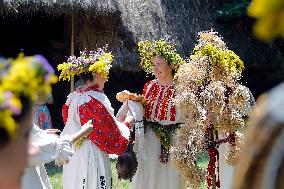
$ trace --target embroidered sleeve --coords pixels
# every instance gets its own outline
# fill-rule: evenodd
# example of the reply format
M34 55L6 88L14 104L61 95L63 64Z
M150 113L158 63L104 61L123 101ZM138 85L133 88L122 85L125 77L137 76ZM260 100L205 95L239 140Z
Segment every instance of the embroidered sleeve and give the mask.
M149 85L152 81L148 81L144 86L143 91L143 96L145 96Z
M102 103L94 98L91 98L90 102L81 105L79 109L80 121L83 126L88 120L92 119L94 127L92 133L87 137L102 150L110 154L120 154L126 150L128 145L128 139L124 138L119 129L116 122L114 117L110 114Z

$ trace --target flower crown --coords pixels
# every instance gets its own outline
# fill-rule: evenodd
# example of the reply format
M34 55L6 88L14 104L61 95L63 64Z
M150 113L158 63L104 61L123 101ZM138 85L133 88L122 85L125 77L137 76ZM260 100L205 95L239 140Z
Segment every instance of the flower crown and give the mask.
M139 42L138 45L138 49L140 56L140 64L141 66L147 74L151 74L152 72L152 66L154 57L157 56L163 57L167 62L169 64L172 66L173 70L177 71L180 65L184 64L186 62L185 61L177 52L175 45L171 44L167 41L164 39L160 39L158 40L153 42L147 41L149 40Z
M11 139L16 137L17 124L13 118L13 115L17 115L21 114L22 104L20 98L24 96L32 101L36 100L38 96L44 96L51 92L51 84L57 82L57 76L54 75L54 70L45 58L42 55L30 56L25 57L22 53L15 59L4 60L0 61L0 116L0 127L5 129Z
M58 71L61 71L59 78L60 79L66 80L70 80L71 76L78 75L87 72L91 72L95 77L95 74L101 74L103 77L108 78L109 72L113 58L112 54L110 52L106 52L106 47L102 48L97 49L99 50L93 51L89 51L85 50L80 52L80 56L78 57L74 56L70 56L67 60L67 62L62 63L57 66Z

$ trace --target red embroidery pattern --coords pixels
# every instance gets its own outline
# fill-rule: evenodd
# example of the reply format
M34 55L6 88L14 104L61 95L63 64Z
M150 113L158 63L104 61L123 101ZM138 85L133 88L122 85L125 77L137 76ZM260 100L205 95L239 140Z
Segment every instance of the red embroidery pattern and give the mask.
M80 121L82 125L92 118L94 127L92 133L87 137L102 150L110 154L120 154L126 150L128 145L128 140L122 136L118 128L114 119L110 114L102 103L93 97L89 102L82 105L79 108Z
M149 103L146 108L146 119L149 119L150 121L152 114L152 112L156 110L154 109L153 109L155 101L157 97L159 90L158 86L157 84L153 84L150 90L149 90L147 95L145 96L148 98L146 98L149 102Z
M161 105L163 100L164 100L164 96L163 95L165 88L164 87L160 87L159 94L157 98L158 99L156 107L157 106L159 106L159 108L155 108L154 115L154 120L157 120L158 114L161 106L159 105Z
M159 118L159 120L166 120L168 111L168 107L170 99L169 98L172 98L172 90L174 90L174 89L173 85L172 88L171 86L169 90L167 90L167 93L166 91L165 95L167 99L168 97L168 100L164 100L161 106L161 112Z
M170 118L170 121L175 121L176 117L176 107L173 103L170 109L170 116L169 114Z
M68 108L69 108L67 104L64 104L62 110L62 115L64 123L65 124L66 124L68 116Z
M175 105L173 101L171 101L171 98L174 98L175 94L175 87L173 86L166 87L159 85L155 80L149 82L145 84L143 91L143 94L148 101L149 102L145 109L145 118L148 120L153 122L165 120L175 121L176 117L176 109ZM170 106L170 110L168 110L168 106ZM152 115L153 113L154 111L154 115Z

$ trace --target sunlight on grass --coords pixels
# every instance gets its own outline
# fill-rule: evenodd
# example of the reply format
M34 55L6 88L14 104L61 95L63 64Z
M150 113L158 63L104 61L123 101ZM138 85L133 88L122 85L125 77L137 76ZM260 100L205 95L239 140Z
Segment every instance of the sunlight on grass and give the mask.
M128 180L119 180L117 174L116 166L116 162L117 161L113 160L111 165L112 167L113 187L113 189L128 189L130 185L130 181Z
M62 167L55 166L53 163L50 163L45 165L50 181L53 188L54 189L63 189L62 180Z
M52 163L48 164L45 165L47 166L45 166L53 189L63 189L62 182L62 167L58 167L56 166ZM116 166L116 161L112 161L111 164L112 169L113 189L128 189L130 184L130 181L128 180L119 180L117 175Z
M62 167L58 167L56 166L52 163L48 164L46 164L46 166L47 172L50 179L51 184L53 188L54 189L63 189L62 182ZM128 180L119 180L117 175L116 164L116 160L112 160L111 162L112 172L113 185L113 189L128 189L130 185L130 181ZM206 170L208 162L209 159L207 153L203 153L198 156L198 165ZM205 189L207 188L206 181L204 181L203 185L199 188L201 189Z

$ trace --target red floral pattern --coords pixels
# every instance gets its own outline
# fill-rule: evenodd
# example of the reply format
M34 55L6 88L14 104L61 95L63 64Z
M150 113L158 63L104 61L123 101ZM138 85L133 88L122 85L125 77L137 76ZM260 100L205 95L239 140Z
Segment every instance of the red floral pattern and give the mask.
M128 146L128 140L122 136L116 122L113 117L108 111L104 105L98 100L92 97L90 101L83 104L79 107L79 112L80 122L82 126L91 119L94 127L92 133L88 137L91 141L103 151L107 152L109 154L120 154L126 150ZM67 104L63 104L62 113L64 123L66 124L68 117L68 111L69 107Z
M88 137L88 138L102 150L110 154L120 154L126 150L128 145L128 140L122 136L113 117L107 110L101 102L94 98L92 98L89 102L82 105L79 108L80 121L82 125L91 119L93 123L94 128L92 132Z

